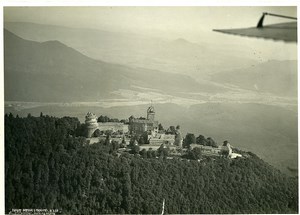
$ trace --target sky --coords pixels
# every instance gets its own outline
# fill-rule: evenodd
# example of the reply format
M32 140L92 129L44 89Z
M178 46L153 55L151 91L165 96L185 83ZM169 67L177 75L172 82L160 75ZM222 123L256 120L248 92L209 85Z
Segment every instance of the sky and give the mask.
M230 28L251 26L255 26L262 12L266 12L275 13L297 17L296 11L296 7L207 7L195 6L193 7L20 7L6 7L4 10L4 21L14 22L19 21L58 25L83 28L96 28L119 31L139 31L144 32L181 31L192 32L209 31L214 28ZM265 22L273 22L282 21L282 19L272 17Z
M78 27L87 27L94 28L103 25L126 28L142 28L147 29L151 28L162 29L174 29L179 27L183 27L190 30L192 26L197 26L201 29L205 29L209 25L219 28L225 25L232 27L242 27L246 25L254 25L263 12L271 12L293 16L297 16L295 7L209 7L194 6L196 7L6 7L4 15L6 21L18 21L39 22L47 24L55 24Z

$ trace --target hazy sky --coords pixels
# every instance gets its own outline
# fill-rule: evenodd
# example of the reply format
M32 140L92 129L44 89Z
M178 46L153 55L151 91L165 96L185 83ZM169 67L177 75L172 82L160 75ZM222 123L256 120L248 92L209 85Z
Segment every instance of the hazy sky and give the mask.
M175 39L181 37L196 42L215 42L221 45L227 43L248 45L246 46L250 47L264 48L267 54L275 55L268 58L281 59L297 59L296 53L297 49L295 43L289 44L278 42L255 39L228 35L212 32L212 29L251 27L256 25L263 12L267 12L280 14L297 17L297 7L206 7L194 6L196 7L8 7L4 8L4 22L31 22L44 24L61 25L70 27L89 28L93 28L114 31L130 32L159 37L164 37L170 39ZM266 17L265 23L285 22L289 20L272 17Z
M168 30L177 31L175 30L197 31L201 30L205 31L209 31L213 28L222 28L255 26L262 12L272 12L296 17L296 7L22 7L24 8L16 7L7 7L4 11L4 21L20 21L69 26L73 27L104 28L119 30L119 29L128 30L138 30L159 31ZM268 22L282 21L282 19L272 17L265 20Z

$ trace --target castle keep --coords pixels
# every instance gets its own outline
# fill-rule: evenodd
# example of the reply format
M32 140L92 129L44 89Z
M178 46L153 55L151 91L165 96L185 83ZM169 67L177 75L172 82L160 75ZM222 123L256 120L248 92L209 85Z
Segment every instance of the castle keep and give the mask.
M158 121L155 121L155 111L153 106L151 105L147 110L147 119L140 119L142 118L137 119L131 116L129 119L129 130L130 134L141 134L147 131L148 132L158 132Z

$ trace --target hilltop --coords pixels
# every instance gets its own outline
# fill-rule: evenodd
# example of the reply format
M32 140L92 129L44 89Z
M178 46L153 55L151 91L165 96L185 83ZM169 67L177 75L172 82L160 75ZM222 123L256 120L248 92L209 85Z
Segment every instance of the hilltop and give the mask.
M184 133L189 132L196 134L201 134L215 137L216 141L220 143L227 139L235 146L245 150L253 152L272 165L283 172L290 175L297 175L297 171L292 173L288 168L298 169L298 164L297 160L298 156L297 125L297 112L286 109L282 107L268 105L248 103L244 104L230 103L207 103L195 105L186 108L172 103L155 104L157 117L163 125L175 125L180 124ZM66 115L75 116L79 118L81 122L84 122L86 113L90 111L99 115L103 114L114 118L118 118L122 119L127 118L133 114L136 116L143 116L148 105L139 105L104 107L97 105L92 105L52 104L37 104L36 108L33 104L28 103L29 107L23 107L17 104L13 106L5 106L5 112L25 117L29 112L34 116L39 116L40 112L58 117L62 117Z
M144 158L126 153L118 157L115 151L119 146L113 144L97 143L91 145L85 144L85 140L74 136L79 124L78 119L69 117L59 118L46 116L21 118L10 115L5 115L5 160L6 164L5 175L6 209L7 213L13 208L58 208L62 213L107 214L119 213L150 214L156 214L161 212L162 202L165 198L165 213L257 213L298 213L298 191L297 178L288 177L266 163L251 152L243 152L245 158L232 160L222 157L209 158L198 161L189 160L165 159L161 154L159 158Z

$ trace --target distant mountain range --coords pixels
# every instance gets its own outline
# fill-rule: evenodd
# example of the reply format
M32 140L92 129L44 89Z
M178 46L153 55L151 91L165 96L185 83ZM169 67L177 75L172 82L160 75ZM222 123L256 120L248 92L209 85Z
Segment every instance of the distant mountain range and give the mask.
M43 42L51 40L57 40L75 49L89 57L107 62L151 69L167 72L186 74L190 75L198 80L200 80L209 73L248 67L259 62L253 59L247 58L241 53L248 47L242 47L238 46L226 48L211 41L208 43L194 43L182 38L175 40L169 40L141 35L137 32L136 34L132 33L113 32L93 29L71 28L61 26L45 25L31 23L17 22L8 22L3 24L6 29L19 36L25 39L39 42Z
M122 98L113 92L120 89L131 89L135 86L157 90L169 95L185 92L216 92L222 88L209 85L211 84L197 82L188 76L163 72L140 68L135 68L116 64L112 64L97 60L92 59L65 45L58 41L37 42L25 40L6 30L5 29L4 34L5 88L5 100L54 102L87 101L96 101L107 98Z
M6 71L12 66L15 72L26 71L28 75L35 71L47 73L60 73L55 77L48 77L44 87L38 87L46 93L54 86L60 89L52 99L36 95L32 97L40 101L61 101L58 97L62 97L64 101L86 101L91 100L95 102L95 98L111 98L116 97L111 92L121 89L130 89L131 85L156 89L164 93L175 93L180 91L199 92L221 92L228 91L228 86L234 86L233 90L242 89L260 93L270 93L277 96L297 97L297 61L277 61L259 62L243 57L242 50L235 50L236 46L231 48L236 51L230 51L231 49L206 43L200 44L190 42L183 38L171 41L158 38L148 37L137 34L113 32L91 29L83 29L58 26L18 22L8 22L3 24L6 29L19 36L18 40L23 42L11 43L5 38ZM21 89L18 93L8 96L14 100L18 100L24 97L29 98L30 89L27 94ZM19 74L24 83L31 81ZM39 85L38 76L35 76L36 81L35 85ZM58 82L52 78L62 76ZM66 92L67 96L63 97L59 92ZM29 46L26 52L22 46ZM99 89L97 93L92 90L96 88ZM193 80L182 74L191 76ZM15 90L15 86L8 86ZM177 73L173 75L166 72ZM46 79L41 76L40 80ZM87 84L86 78L90 79ZM54 95L55 90L51 89Z

